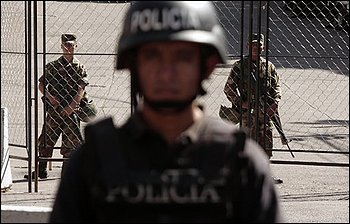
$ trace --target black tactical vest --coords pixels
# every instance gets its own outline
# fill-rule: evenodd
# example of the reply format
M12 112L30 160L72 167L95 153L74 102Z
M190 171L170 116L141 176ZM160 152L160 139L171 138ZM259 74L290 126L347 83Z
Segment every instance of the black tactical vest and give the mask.
M239 131L231 135L235 140L226 152L225 161L221 164L208 164L210 169L191 167L176 169L153 170L129 169L125 155L120 148L129 149L135 145L121 129L114 126L111 117L95 124L85 129L86 138L85 167L89 167L88 175L91 188L90 193L92 198L91 205L96 212L96 220L91 221L104 222L150 222L154 223L169 222L183 222L200 223L234 221L236 201L239 196L240 182L240 172L242 165L238 157L238 152L244 148L245 136L244 132ZM212 148L216 144L210 144Z

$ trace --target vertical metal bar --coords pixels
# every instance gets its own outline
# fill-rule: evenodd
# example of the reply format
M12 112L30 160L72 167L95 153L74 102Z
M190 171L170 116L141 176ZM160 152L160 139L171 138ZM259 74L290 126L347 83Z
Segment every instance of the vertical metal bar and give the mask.
M269 14L270 6L269 1L267 1L266 10L267 8L266 19L266 36L265 41L266 39L265 46L266 62L267 63L268 63L269 53ZM266 73L268 70L268 68L266 68Z
M256 67L255 74L256 79L255 80L255 106L255 110L254 108L255 114L255 118L254 116L255 122L255 138L259 143L259 135L260 131L259 122L260 100L260 56L261 54L260 47L261 21L261 1L259 1L258 6L258 10L257 21L258 19L257 26L258 43L259 45L257 55ZM265 142L265 138L263 138L263 146L264 150L266 146ZM263 133L264 133L265 136L265 130Z
M43 67L44 65L43 74L43 81L44 89L43 96L42 96L44 100L42 101L43 103L43 125L42 129L41 134L45 133L43 137L44 145L44 147L47 147L47 137L46 133L47 133L46 125L47 107L48 107L47 102L46 94L47 94L46 88L47 84L46 75L46 68L45 70L46 64L46 57L43 57ZM46 41L46 32L45 30L46 26L45 21L46 19L44 14L43 19L43 51L45 51ZM38 140L38 132L36 136L37 141L36 146L38 149L38 157L40 157L39 147ZM39 98L38 94L36 98L37 100L37 121L38 119L38 112L39 102ZM45 1L43 1L43 10L46 10L45 9ZM39 127L37 124L37 131ZM38 86L36 86L36 89L38 89ZM38 77L35 79L38 80ZM40 158L38 161L40 162ZM46 11L42 12L44 13Z
M244 7L245 1L241 1L241 21L240 34L241 38L240 49L240 62L241 60L240 67L240 71L241 71L239 75L240 77L238 85L238 88L242 86L243 86L244 65L243 61L244 59L244 45L245 41L244 34L244 11L245 11ZM240 127L242 127L243 112L242 103L243 101L241 96L239 99L240 116L239 117Z
M25 114L26 120L26 147L28 158L27 162L28 164L28 192L32 193L32 175L31 177L32 169L32 158L31 135L31 104L32 106L31 99L31 1L25 1L25 75L26 89L26 107L25 105L26 110Z
M266 11L267 9L266 16L266 27L265 48L265 52L266 58L265 56L266 62L266 70L264 74L268 75L268 65L269 61L268 57L269 47L268 49L269 43L269 12L270 8L269 1L267 1L266 6ZM264 107L264 111L266 111L267 103L267 93L268 92L264 91L265 97ZM267 82L266 78L264 83L265 89L267 85ZM264 136L266 132L266 125L264 125ZM264 123L266 123L266 114L264 113L265 114L264 119ZM264 143L265 145L265 140ZM272 147L273 149L273 144Z
M249 32L248 49L249 53L248 62L248 75L249 73L248 82L248 94L247 98L248 106L248 124L249 136L253 137L252 134L252 130L251 125L252 127L251 117L251 113L252 107L251 102L252 92L251 94L252 80L252 45L251 47L253 28L253 7L254 1L250 1L249 12Z
M43 56L42 54L43 59L42 64L43 62L43 70L44 76L46 76L46 71L45 67L46 61L46 1L42 1L43 7L42 6L43 14L43 44ZM36 115L38 121L38 112L39 98L37 94L36 97ZM36 130L37 130L35 138L37 141L36 146L38 149L38 129L39 127L37 122L37 126ZM47 104L45 102L44 104L44 114L43 112L44 118L46 115L46 108ZM35 80L36 85L35 89L38 89L38 77L36 77ZM46 90L44 93L44 97L46 100ZM45 134L46 132L46 126L45 124L44 128ZM45 86L46 84L46 77L44 79ZM44 140L46 144L46 139L47 138L44 138L45 140ZM46 121L46 119L44 119L44 124Z
M137 97L138 87L137 82L136 71L134 71L134 68L136 67L133 67L130 72L130 86L131 108L131 113L132 115L135 111L137 107L138 102L137 101ZM131 1L130 5L132 5L134 3Z
M37 45L38 41L37 34L38 29L37 28L37 16L38 18L37 9L37 1L33 1L34 3L33 12L34 24L33 22L34 33L33 35L34 39L33 43L34 51L33 63L34 73L34 80L38 80L37 79L38 73L38 56ZM35 192L38 192L38 152L37 145L35 145ZM37 99L38 94L38 90L36 81L34 83L34 94ZM35 101L35 108L37 108L37 101ZM37 116L35 122L36 124L37 122Z

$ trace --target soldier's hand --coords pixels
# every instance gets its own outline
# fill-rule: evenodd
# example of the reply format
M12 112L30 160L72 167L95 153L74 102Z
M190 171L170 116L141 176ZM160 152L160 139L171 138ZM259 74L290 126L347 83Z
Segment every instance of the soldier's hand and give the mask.
M70 116L73 112L75 110L69 106L67 106L61 111L60 115L65 118L66 117Z
M48 97L48 98L52 106L55 108L59 105L59 103L58 99L54 96L52 96Z

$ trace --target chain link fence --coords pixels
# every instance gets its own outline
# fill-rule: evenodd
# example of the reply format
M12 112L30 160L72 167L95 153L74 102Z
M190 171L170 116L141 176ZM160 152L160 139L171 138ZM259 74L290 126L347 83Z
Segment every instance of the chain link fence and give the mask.
M229 60L227 64L218 66L211 78L205 84L209 94L199 99L206 104L206 112L213 116L218 116L221 104L230 105L223 91L232 64L242 56L247 54L246 41L250 32L262 32L267 38L267 51L261 54L276 66L281 80L282 98L280 104L280 115L286 136L291 140L290 145L294 152L311 152L316 154L326 152L327 157L333 153L344 153L348 158L349 148L349 1L342 1L213 1L219 13L219 19L226 31L228 47L227 53ZM74 33L77 37L78 44L75 56L86 66L89 83L86 90L90 97L96 103L98 110L97 118L112 116L117 125L122 124L131 112L130 83L128 71L114 71L116 42L121 34L123 17L131 2L123 1L56 1L38 2L29 8L31 4L22 1L1 1L1 106L9 109L9 142L13 154L18 146L28 149L41 129L44 120L43 105L39 100L41 96L37 89L38 78L42 75L45 64L62 56L60 37L62 33ZM280 143L278 132L274 130L274 150L284 152L287 148Z

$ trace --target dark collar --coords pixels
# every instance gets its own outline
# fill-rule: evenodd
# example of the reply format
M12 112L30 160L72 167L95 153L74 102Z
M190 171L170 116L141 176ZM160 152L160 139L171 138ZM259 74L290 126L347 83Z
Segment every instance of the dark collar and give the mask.
M68 63L77 64L79 63L78 58L77 60L74 56L73 59L70 63L62 54L61 58L60 56L58 60L62 65L70 64Z
M135 112L128 120L125 125L124 125L126 129L128 129L130 134L133 135L134 140L139 140L144 138L145 137L149 136L149 134L157 135L161 136L159 134L155 132L151 129L149 127L144 120L140 112ZM199 138L201 133L206 127L206 120L205 116L194 123L187 129L183 132L182 132L178 138L177 142L184 142L192 143L197 142Z

